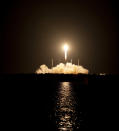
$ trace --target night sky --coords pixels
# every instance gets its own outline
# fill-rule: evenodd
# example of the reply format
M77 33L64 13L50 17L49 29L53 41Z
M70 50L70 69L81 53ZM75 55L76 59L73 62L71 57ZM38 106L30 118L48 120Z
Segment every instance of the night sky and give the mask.
M62 49L63 42L69 43L70 49L68 53L68 60L73 59L73 63L77 65L77 60L79 57L80 62L85 68L89 69L90 73L110 73L119 74L119 55L118 51L119 49L118 38L119 29L118 22L119 22L118 18L119 14L118 3L114 0L111 1L107 0L77 0L79 1L71 0L59 0L53 1L51 0L47 1L43 1L39 0L39 2L34 0L32 1L26 1L18 0L14 1L10 0L9 2L5 1L6 2L0 4L0 41L0 73L33 73L41 64L45 64L51 67L51 58L53 58L55 64L57 64L64 61L64 53Z

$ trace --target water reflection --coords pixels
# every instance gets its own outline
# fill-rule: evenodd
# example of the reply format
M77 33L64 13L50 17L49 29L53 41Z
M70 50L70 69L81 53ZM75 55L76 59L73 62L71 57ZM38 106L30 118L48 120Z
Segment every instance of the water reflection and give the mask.
M56 111L56 121L57 129L60 131L73 131L74 127L76 127L76 123L77 117L76 108L75 110L76 106L76 102L74 97L74 93L70 82L62 82L61 81L60 86L58 90L57 95Z

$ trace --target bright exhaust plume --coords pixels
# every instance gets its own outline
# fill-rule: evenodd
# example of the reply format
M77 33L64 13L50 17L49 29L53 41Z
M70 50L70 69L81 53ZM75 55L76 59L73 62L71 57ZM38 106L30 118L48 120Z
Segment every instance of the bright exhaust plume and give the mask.
M65 62L67 59L67 53L69 48L67 44L65 44L63 48L64 48L65 56Z
M57 65L56 66L51 68L52 69L49 68L45 65L41 65L39 69L36 70L36 73L39 74L45 74L49 73L54 74L88 74L89 71L82 66L78 65L80 66L71 63L67 63L65 64L61 63Z

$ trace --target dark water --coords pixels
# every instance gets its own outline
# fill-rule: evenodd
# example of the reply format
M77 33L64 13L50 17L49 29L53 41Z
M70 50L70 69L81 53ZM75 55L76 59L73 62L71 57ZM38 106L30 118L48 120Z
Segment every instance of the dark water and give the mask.
M60 82L57 91L56 99L55 112L55 113L57 129L60 131L64 131L62 130L69 131L73 131L74 128L78 129L80 126L80 119L78 114L80 113L80 110L78 109L79 111L78 113L77 109L78 107L79 109L79 105L80 105L76 99L76 94L73 89L73 85L69 82Z
M87 103L83 97L85 97L84 91L83 93L84 88L86 93L86 87L80 86L80 84L79 83L67 82L40 82L40 84L39 81L35 83L33 81L32 84L25 83L23 87L23 82L18 82L14 84L13 83L9 83L10 87L12 85L11 89L9 86L4 88L4 92L2 94L2 98L3 106L2 104L3 114L3 123L9 127L9 129L30 129L37 130L35 129L41 130L41 129L45 130L60 131L72 131L76 130L87 129L88 128L87 111L86 107ZM6 129L6 126L3 127ZM17 126L17 128L14 127Z
M1 101L1 124L5 129L14 130L19 130L17 129L23 130L23 129L27 130L58 131L75 131L94 130L92 131L101 130L105 130L110 129L115 130L118 125L117 119L119 115L118 100L119 100L118 89L119 86L117 77L112 78L104 77L99 77L95 76L91 77L89 75L88 79L84 77L80 79L80 77L76 79L76 81L69 82L67 81L61 82L57 81L53 81L54 77L51 81L43 80L33 76L29 81L29 77L23 77L24 75L19 79L10 79L10 77L3 79L0 81L1 85L0 91Z
M55 122L52 124L50 124L49 128L55 127L55 130L60 131L72 131L88 129L88 111L87 106L88 102L86 94L87 86L85 85L80 85L80 83L72 82L59 82L55 84L54 85L54 90L52 96L52 100L51 102L49 98L50 104L51 104L50 108L51 114L49 112L49 115L51 115L50 121ZM85 90L85 93L82 91Z

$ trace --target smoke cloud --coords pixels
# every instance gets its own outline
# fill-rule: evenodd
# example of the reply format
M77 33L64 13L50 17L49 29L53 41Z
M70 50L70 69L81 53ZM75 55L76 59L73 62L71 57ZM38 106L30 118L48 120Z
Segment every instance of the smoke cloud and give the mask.
M61 63L59 64L54 67L53 66L50 70L46 65L41 65L39 69L37 70L36 71L37 74L43 74L47 73L56 74L88 74L89 71L83 67L81 66L76 65L71 63L67 63L65 64Z

